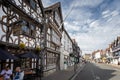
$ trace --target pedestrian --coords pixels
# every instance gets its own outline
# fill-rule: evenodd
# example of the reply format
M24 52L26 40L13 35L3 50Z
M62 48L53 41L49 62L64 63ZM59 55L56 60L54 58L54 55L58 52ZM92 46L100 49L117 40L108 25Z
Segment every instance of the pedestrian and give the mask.
M14 80L23 80L24 76L24 71L22 71L20 67L16 67L15 71L15 75L13 79Z
M9 66L5 66L5 67L0 74L0 76L3 76L3 79L6 80L11 80L11 78L10 78L12 74L12 71Z

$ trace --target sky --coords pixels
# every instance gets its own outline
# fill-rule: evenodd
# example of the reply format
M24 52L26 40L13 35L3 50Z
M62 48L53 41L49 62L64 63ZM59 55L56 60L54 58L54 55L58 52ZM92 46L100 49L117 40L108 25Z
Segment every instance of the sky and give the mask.
M57 2L61 2L62 11L63 19L65 19L64 24L64 26L71 38L75 38L77 42L83 53L90 53L95 50L102 49L104 49L108 47L110 43L114 41L117 37L118 36L120 36L120 9L119 4L120 6L120 0L42 0L44 7L45 7L49 6ZM68 15L68 16L65 20L66 15ZM71 10L72 8L72 12Z

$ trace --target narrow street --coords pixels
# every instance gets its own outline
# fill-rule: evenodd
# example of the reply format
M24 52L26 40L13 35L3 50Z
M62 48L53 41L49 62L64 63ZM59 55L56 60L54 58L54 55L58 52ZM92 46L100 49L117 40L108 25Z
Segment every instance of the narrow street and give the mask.
M74 80L120 80L120 70L109 65L105 64L101 64L91 63L87 63L85 67L84 66L83 70L80 71Z

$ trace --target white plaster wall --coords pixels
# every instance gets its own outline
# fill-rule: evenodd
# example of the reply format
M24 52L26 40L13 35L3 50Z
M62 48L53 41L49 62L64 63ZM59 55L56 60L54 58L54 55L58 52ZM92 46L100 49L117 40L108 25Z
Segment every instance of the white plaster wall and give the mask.
M100 52L97 52L95 55L95 59L101 58Z
M61 42L62 44L61 48L60 52L61 50L60 59L60 68L61 70L66 69L67 69L67 66L69 65L70 66L74 64L72 63L71 59L68 59L67 63L68 61L69 63L69 64L64 64L65 60L64 58L67 54L67 57L69 57L69 52L70 54L73 50L72 49L72 43L70 39L64 31L63 30Z

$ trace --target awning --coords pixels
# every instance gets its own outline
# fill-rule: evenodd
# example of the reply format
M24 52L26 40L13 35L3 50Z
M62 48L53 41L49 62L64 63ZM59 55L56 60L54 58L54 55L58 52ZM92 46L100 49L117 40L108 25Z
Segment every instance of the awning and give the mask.
M18 57L25 58L34 58L39 59L39 57L34 53L30 51L31 52L26 52L22 54L17 55Z
M12 55L12 54L7 51L0 49L0 60L12 59L16 60L14 59L18 59L18 58Z

